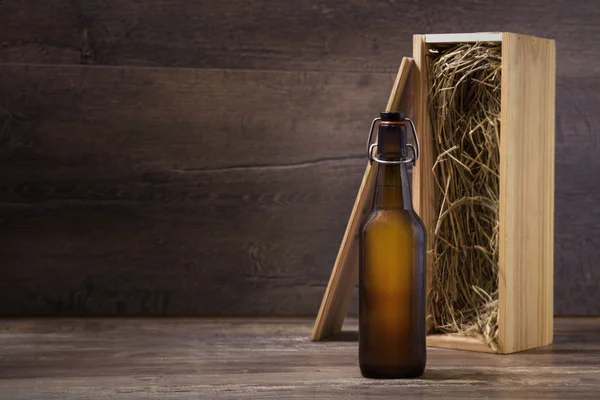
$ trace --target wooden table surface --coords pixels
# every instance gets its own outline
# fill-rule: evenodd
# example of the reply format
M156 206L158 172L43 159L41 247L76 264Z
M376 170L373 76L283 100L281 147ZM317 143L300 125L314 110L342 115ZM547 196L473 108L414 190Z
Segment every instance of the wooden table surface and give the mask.
M356 320L346 322L347 332L334 341L313 343L308 339L313 320L309 319L194 319L190 318L140 319L96 319L0 319L0 399L94 399L109 398L128 399L149 398L172 399L224 398L247 399L284 399L431 398L435 397L467 399L487 397L496 398L600 398L600 319L556 319L555 324L555 345L507 356L428 348L428 362L424 378L411 380L370 380L361 377L357 364Z

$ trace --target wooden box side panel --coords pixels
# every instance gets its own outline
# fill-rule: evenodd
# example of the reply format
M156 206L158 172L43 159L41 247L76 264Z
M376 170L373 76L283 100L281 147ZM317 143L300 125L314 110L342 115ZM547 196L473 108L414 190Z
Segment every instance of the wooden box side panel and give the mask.
M412 180L412 193L413 207L422 220L426 227L426 294L428 295L431 288L431 281L434 270L433 257L431 251L433 243L433 228L437 221L436 206L436 190L432 172L434 161L433 132L430 121L427 104L428 87L427 80L427 52L426 35L413 35L413 81L414 117L415 127L419 136L421 153L418 161L413 169Z
M511 353L552 343L553 317L553 246L554 206L554 129L555 107L555 42L550 40L508 33L503 33L502 57L500 179L499 270L499 352Z

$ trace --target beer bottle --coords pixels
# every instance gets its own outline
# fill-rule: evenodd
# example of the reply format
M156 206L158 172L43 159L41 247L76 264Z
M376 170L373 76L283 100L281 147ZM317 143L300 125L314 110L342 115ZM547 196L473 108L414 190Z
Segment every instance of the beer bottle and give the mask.
M383 112L378 120L374 121L371 133L379 120L377 144L369 145L369 157L377 169L376 185L371 209L362 222L359 235L360 260L359 275L359 362L362 376L373 378L405 378L418 377L423 374L426 362L425 323L425 227L412 207L407 168L408 164L416 161L418 154L418 141L412 125L416 148L407 143L407 121L413 123L398 112Z

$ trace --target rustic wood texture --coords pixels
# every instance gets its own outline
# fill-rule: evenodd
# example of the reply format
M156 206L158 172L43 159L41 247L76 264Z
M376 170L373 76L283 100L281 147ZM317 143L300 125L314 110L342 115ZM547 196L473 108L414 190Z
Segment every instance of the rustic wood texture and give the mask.
M574 3L567 0L537 0L524 3L517 0L490 2L479 0L463 0L452 2L441 0L386 2L330 0L284 1L253 1L237 0L215 1L156 0L151 3L141 0L90 0L82 1L60 0L45 2L34 0L6 0L0 3L0 61L27 63L90 63L102 65L178 66L185 67L378 71L395 73L402 57L411 55L413 33L428 33L507 31L556 39L560 56L558 68L564 75L577 76L600 73L600 66L595 63L600 51L593 43L600 34L600 26L596 23L600 14L596 0L580 0Z
M554 41L509 33L502 33L502 58L500 162L499 259L499 273L498 344L500 353L509 353L552 343L553 297L554 189L555 127L555 108L556 54Z
M242 157L266 166L285 165L291 159L302 165L308 152L282 142L283 148L267 147L270 156L258 161L258 149L266 132L277 132L274 118L266 113L261 98L279 92L280 112L297 115L297 126L325 126L331 104L320 107L319 93L340 84L351 70L368 79L389 79L388 87L352 86L338 93L355 99L367 94L384 102L401 58L411 54L413 32L448 32L509 31L557 39L557 78L555 241L555 313L600 315L600 269L596 268L600 245L600 192L597 184L600 114L600 46L600 9L596 0L508 2L469 0L450 2L440 0L387 2L324 0L270 2L157 0L152 2L115 0L69 1L7 0L0 2L0 63L21 63L199 67L208 69L210 90L192 80L184 88L200 106L180 112L177 85L194 73L186 69L152 77L149 84L164 88L150 93L138 88L138 98L118 95L132 75L140 77L136 69L124 68L122 81L103 80L91 69L82 69L76 81L68 78L62 91L80 91L63 105L59 96L37 108L34 92L36 84L23 75L1 72L0 107L22 113L22 101L33 104L24 121L17 115L3 113L2 122L21 134L0 134L0 161L11 182L0 181L2 202L39 202L77 202L79 208L92 203L113 202L123 188L135 187L139 197L185 196L185 188L165 189L164 181L152 183L161 173L144 168L166 161L170 165L220 165L235 158L215 156L214 150L230 143L229 137L241 138L247 147ZM348 195L336 192L346 203L316 200L285 184L289 170L281 170L277 183L282 190L258 197L262 199L303 199L306 219L312 219L313 234L322 239L301 249L307 260L296 257L286 267L298 272L298 287L313 293L314 300L287 301L280 306L268 301L246 308L251 312L316 313L361 175L361 160L336 160L353 164L348 170L341 166L336 176L348 180ZM206 244L182 237L157 199L156 210L166 222L149 224L143 240L120 244L120 256L109 246L103 254L101 244L80 242L97 252L94 260L79 252L79 258L111 274L114 262L129 266L133 281L147 280L144 296L160 297L160 288L167 284L159 271L169 269L182 274L184 259ZM4 310L49 313L38 287L50 287L45 277L57 275L70 252L65 250L60 257L44 255L54 238L26 232L52 231L41 218L18 223L22 254L17 254L3 238L18 235L5 225L0 226L0 252L14 254L0 265L2 277L11 278L18 268L28 272L31 298L8 304L0 294ZM363 155L364 126L384 104L335 115L335 122L354 126L329 137L326 153L342 157ZM57 108L64 121L42 131L65 145L36 148L39 158L11 165L15 152L28 151L31 142L27 136ZM109 297L101 301L95 296L81 312L110 312L103 304L120 303L137 310L142 293L130 286L102 281ZM260 186L247 182L229 190L209 206L222 212L237 199L253 199L242 191ZM52 292L52 296L75 297L87 292L82 264L73 262L81 279ZM105 95L93 106L107 110L103 116L77 105L77 96L90 97L90 88ZM278 243L305 242L297 231L270 224ZM243 110L244 118L229 124L229 118L214 119L214 104ZM211 132L187 146L171 141L193 128L195 132ZM57 169L78 172L72 176L90 176L81 183L65 178L55 179ZM281 258L261 248L262 264L281 265ZM170 203L176 220L190 212L192 200L185 207ZM246 256L231 261L239 264L234 283L251 264ZM224 291L220 301L222 312L231 311L231 291ZM115 173L113 180L99 180L104 160ZM328 192L326 180L312 179L314 193ZM72 211L83 220L107 222L97 214ZM62 79L73 70L57 68L46 80ZM336 213L338 219L318 221L312 212ZM184 308L169 306L166 312L179 314L196 302L192 295ZM265 80L256 70L289 70ZM230 95L216 87L232 76L235 83L227 87ZM87 146L70 142L89 131ZM127 223L115 218L104 234ZM27 96L5 86L24 86ZM169 249L170 257L158 250L158 242ZM324 157L319 147L313 146L315 157ZM321 77L301 84L303 76ZM261 209L264 213L272 202L264 202ZM143 268L133 266L143 256ZM74 160L75 167L64 167L68 160ZM253 229L258 233L264 228L260 222ZM23 168L33 171L31 176L19 171ZM3 208L3 215L12 214L11 208ZM95 274L88 277L97 289ZM187 287L188 280L172 284ZM98 229L88 223L88 233ZM260 291L248 291L248 299ZM85 112L102 118L87 118ZM298 165L293 173L303 175ZM175 235L182 241L172 245ZM80 128L71 129L78 119ZM101 181L101 187L88 184Z
M362 181L355 199L354 204L331 274L315 323L311 336L311 340L319 340L337 333L341 330L357 281L359 273L359 247L358 238L360 225L365 215L372 207L377 166L367 162ZM385 111L399 111L407 85L413 63L412 59L405 57L402 61L391 91ZM410 100L404 99L405 102Z
M427 76L427 54L428 50L424 35L414 35L413 42L413 56L415 67L413 72L414 106L414 123L420 138L420 158L413 169L412 182L412 198L414 210L420 217L426 229L425 286L427 299L431 289L434 270L433 255L432 251L434 240L432 227L436 226L436 221L438 216L435 212L437 205L437 197L434 180L432 179L432 171L435 159L432 143L434 138L431 124L428 113L427 102L428 91ZM430 331L431 321L427 319L427 330Z
M415 398L479 399L484 398L529 398L596 399L600 389L600 319L557 319L556 324L556 341L554 345L503 357L487 354L430 348L424 378L408 380L370 380L361 377L358 367L355 319L346 322L346 331L334 341L314 343L308 340L312 319L26 319L2 320L0 329L3 351L0 361L0 397L14 400L57 399L188 399L211 398L248 399L321 399L376 398L380 399Z
M178 172L212 169L299 165L323 160L364 158L365 133L371 120L364 120L365 115L371 116L385 106L395 74L264 71L243 71L66 66L0 65L2 143L1 152L2 172L10 182L30 183L25 178L41 173L46 181L59 177L88 178L88 174L126 178L149 171L156 167Z
M372 115L384 106L394 75L344 73L232 71L0 65L0 92L11 100L4 115L0 164L0 294L0 314L256 314L313 314L317 310L364 167L365 113Z

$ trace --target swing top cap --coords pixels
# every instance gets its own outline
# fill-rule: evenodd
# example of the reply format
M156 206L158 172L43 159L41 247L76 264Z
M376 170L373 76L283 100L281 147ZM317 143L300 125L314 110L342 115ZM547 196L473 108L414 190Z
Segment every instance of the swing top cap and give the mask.
M380 117L382 122L391 122L402 121L406 118L405 117L403 112L395 111L385 111L380 113Z

